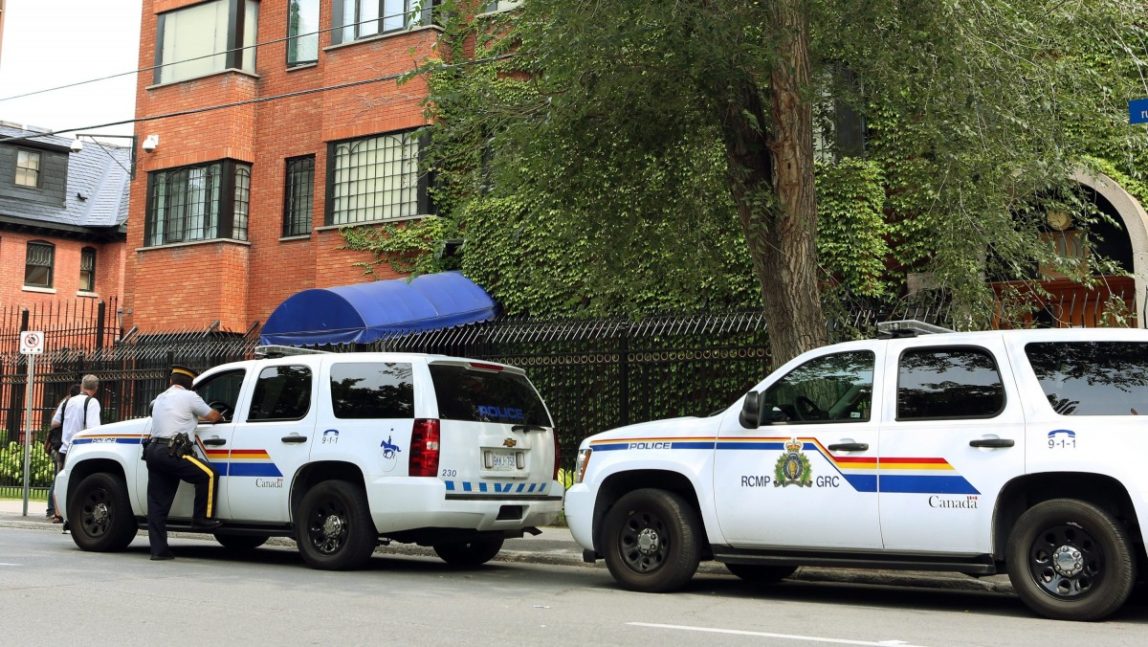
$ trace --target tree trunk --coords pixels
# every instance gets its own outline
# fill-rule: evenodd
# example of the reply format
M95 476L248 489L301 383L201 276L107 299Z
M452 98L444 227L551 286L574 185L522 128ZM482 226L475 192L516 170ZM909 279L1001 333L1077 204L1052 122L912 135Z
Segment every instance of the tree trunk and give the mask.
M765 315L768 323L772 360L775 367L800 353L827 343L827 329L820 302L815 241L817 213L814 189L811 103L807 95L810 85L807 18L802 9L802 0L773 0L774 35L778 52L770 77L768 115L762 101L763 90L750 79L745 82L726 117L725 135L732 194L761 288Z

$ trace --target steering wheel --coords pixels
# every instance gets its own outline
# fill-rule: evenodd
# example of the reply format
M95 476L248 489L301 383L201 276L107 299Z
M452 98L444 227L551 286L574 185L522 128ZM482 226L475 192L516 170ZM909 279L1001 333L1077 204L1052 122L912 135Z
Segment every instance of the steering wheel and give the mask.
M219 412L221 416L221 421L226 421L229 419L231 412L231 406L227 403L223 401L213 401L208 403L211 408Z
M800 420L822 420L826 418L826 414L816 403L806 396L802 395L797 395L794 400L794 408Z

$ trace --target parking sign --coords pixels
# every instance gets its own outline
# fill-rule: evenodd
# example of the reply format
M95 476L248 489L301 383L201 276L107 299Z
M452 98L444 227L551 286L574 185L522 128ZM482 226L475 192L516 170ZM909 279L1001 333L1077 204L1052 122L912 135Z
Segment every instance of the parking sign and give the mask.
M40 354L44 353L44 335L42 331L25 331L20 333L20 352L27 355Z

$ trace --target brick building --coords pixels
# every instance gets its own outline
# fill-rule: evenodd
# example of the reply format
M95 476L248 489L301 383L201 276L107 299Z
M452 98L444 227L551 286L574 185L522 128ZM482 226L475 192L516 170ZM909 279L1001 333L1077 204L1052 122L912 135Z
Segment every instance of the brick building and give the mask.
M77 146L73 139L42 135L21 126L0 122L0 307L7 311L45 307L77 300L113 301L124 291L125 220L127 216L130 151L125 148L91 142Z
M243 331L264 320L279 303L299 290L371 280L354 263L370 259L369 254L344 250L339 228L406 221L431 214L426 172L419 164L421 142L413 131L424 124L425 82L417 77L398 85L397 79L431 54L440 30L433 23L433 2L407 0L143 0L140 53L137 98L137 136L142 145L131 193L126 272L125 323L149 332L203 327L217 321L224 330Z

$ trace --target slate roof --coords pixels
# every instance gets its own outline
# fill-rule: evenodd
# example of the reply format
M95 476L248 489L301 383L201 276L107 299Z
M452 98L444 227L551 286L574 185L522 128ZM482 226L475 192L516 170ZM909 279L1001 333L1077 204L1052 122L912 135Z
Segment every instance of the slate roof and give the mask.
M130 148L84 141L82 151L69 153L66 199L64 207L55 206L0 196L0 216L15 217L45 226L59 225L88 228L120 228L126 224L130 186ZM69 149L73 139L50 135L33 138L38 142ZM0 123L0 139L33 134L27 130Z

